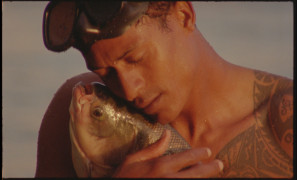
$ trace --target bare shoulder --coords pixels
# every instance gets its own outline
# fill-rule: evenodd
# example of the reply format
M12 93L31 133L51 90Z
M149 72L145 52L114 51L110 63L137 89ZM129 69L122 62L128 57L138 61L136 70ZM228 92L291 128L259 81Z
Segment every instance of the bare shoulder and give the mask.
M251 113L254 123L254 125L245 130L232 139L218 154L217 157L223 161L225 167L222 176L227 177L272 177L276 178L283 177L292 177L293 173L293 160L292 156L293 150L293 83L290 79L259 71L254 71L254 79L252 84L253 88L253 99L254 107Z
M288 155L292 158L293 156L293 81L289 79L271 74L258 71L255 71L254 96L258 106L262 103L267 103L267 122L269 127L273 133L274 137L277 142ZM266 98L261 101L261 97L266 97ZM257 122L262 124L265 122Z
M99 77L93 73L89 72L87 73L80 74L69 79L58 89L49 105L43 118L39 132L38 140L37 159L36 177L75 177L75 172L72 166L70 142L69 132L68 125L70 116L68 111L72 95L72 89L76 83L80 82L87 83L95 81L101 81Z

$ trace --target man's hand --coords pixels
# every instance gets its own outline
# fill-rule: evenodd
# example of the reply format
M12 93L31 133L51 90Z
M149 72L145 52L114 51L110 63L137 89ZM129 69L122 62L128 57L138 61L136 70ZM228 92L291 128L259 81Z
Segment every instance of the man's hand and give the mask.
M166 130L163 134L161 138L155 143L146 148L135 153L127 156L126 159L120 167L119 167L113 177L127 177L131 178L144 177L157 177L180 178L200 178L213 177L217 175L223 168L223 163L218 160L213 160L206 163L201 163L201 161L207 160L211 156L211 152L209 148L196 148L172 155L162 156L168 147L169 142L170 138L170 131Z

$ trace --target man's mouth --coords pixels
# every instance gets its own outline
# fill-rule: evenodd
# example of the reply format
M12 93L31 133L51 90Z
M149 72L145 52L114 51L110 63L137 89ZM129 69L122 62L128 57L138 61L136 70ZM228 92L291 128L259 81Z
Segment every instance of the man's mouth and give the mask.
M157 105L160 100L161 96L161 94L158 95L149 102L151 103L149 103L143 108L142 108L145 113L148 114L153 114L157 109Z

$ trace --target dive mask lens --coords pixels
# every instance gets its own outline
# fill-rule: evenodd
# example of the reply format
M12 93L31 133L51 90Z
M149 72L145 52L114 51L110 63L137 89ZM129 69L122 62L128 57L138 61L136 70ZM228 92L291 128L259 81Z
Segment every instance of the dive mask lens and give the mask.
M73 1L51 1L46 8L44 15L43 22L43 35L45 46L50 50L58 52L67 50L70 46L72 46L73 41L72 37L73 27L74 27L77 14L77 10L76 3Z
M46 8L43 19L43 37L45 46L52 51L58 52L67 50L68 48L72 46L83 52L88 51L92 44L98 40L111 38L119 36L125 32L134 22L144 14L148 7L148 2L140 2L104 1L85 0L81 1L51 1Z

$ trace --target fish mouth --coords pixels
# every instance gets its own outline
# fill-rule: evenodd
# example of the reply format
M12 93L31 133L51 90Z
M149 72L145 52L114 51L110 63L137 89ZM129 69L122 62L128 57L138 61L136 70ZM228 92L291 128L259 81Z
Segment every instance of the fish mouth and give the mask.
M92 84L86 84L88 85L83 85L84 91L85 89L85 94L88 95L93 93L93 90L94 88Z
M75 86L78 88L80 88L81 93L85 95L89 95L93 93L94 89L93 85L91 84L85 84L81 82L80 82Z

